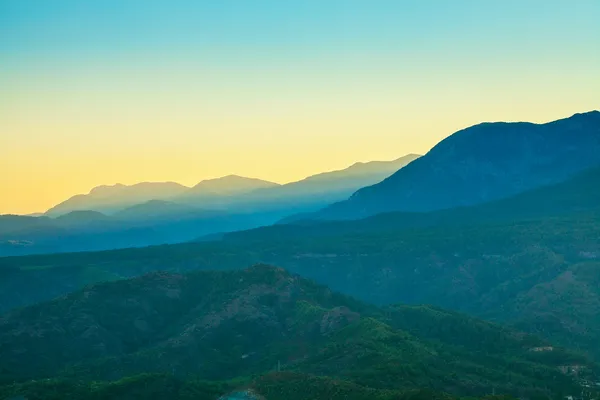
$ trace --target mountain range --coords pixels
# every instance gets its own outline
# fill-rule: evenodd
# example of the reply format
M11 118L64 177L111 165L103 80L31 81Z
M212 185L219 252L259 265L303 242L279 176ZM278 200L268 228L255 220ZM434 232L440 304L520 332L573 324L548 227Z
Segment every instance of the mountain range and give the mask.
M193 187L188 187L172 182L145 182L128 186L120 184L93 188L87 195L76 195L49 209L44 215L51 216L58 216L74 211L88 210L111 214L142 203L159 200L181 203L203 208L209 207L224 210L234 207L238 213L242 207L247 211L256 211L252 206L257 207L266 202L272 203L292 199L297 203L317 203L322 206L328 204L329 200L335 201L343 199L361 187L379 182L417 158L418 155L411 154L392 161L377 161L365 163L356 163L343 170L327 172L308 177L302 180L283 185L259 179L230 175L219 178L203 180ZM322 196L321 201L315 201L314 196Z
M327 172L311 176L302 180L290 183L273 188L256 190L236 198L224 201L231 208L253 211L259 210L287 208L291 206L295 209L300 211L318 209L324 205L346 198L360 188L379 182L401 169L420 157L420 155L409 154L392 161L375 161L364 163L356 163L343 170Z
M320 174L294 183L279 185L255 179L232 176L204 181L190 189L174 183L146 183L130 186L119 185L99 187L92 190L89 195L76 196L51 209L45 216L0 216L0 256L76 251L85 251L144 246L188 241L203 235L252 228L271 224L294 213L309 210L317 210L327 204L345 198L358 188L381 180L418 157L414 155L408 155L397 160L386 162L357 163L347 169ZM179 196L172 197L177 192Z
M94 188L86 195L82 194L74 196L56 205L45 212L46 216L58 216L66 214L73 211L96 211L106 213L114 212L133 205L151 200L165 200L180 195L189 190L189 188L174 182L144 182L132 185L126 185L120 184L99 186Z

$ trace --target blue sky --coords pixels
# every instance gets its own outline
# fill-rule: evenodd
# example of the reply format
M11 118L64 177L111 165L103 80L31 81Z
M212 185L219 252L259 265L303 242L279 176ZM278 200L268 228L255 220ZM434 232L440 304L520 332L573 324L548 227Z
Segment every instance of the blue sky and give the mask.
M594 0L454 1L434 0L358 1L354 0L254 1L233 0L207 1L106 0L99 1L56 0L3 0L0 4L0 50L11 61L28 61L29 57L56 61L60 57L88 58L150 56L157 59L164 54L190 58L227 53L268 62L288 58L324 55L331 52L349 57L373 53L400 55L405 51L417 54L433 50L449 55L452 50L471 59L476 59L480 51L490 55L491 48L506 55L521 56L529 52L540 54L557 51L558 46L574 47L570 53L575 54L581 47L597 45L600 34L597 22L600 15L600 2ZM590 47L588 51L598 57L597 51Z

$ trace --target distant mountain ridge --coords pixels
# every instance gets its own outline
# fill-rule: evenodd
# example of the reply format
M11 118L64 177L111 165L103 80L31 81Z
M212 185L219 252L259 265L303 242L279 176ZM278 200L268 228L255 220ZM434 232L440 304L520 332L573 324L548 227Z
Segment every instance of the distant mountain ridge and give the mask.
M48 210L45 215L55 216L74 211L90 210L108 213L114 213L135 205L154 200L172 200L191 191L199 193L203 192L207 195L218 195L224 193L241 193L270 185L278 185L273 183L250 178L228 176L226 177L206 180L201 182L192 188L173 182L145 182L132 185L117 184L110 186L104 185L93 188L87 195L76 195Z
M301 180L266 189L259 189L225 202L232 207L251 210L280 208L294 206L301 210L316 210L321 207L346 198L358 189L381 181L395 172L403 168L421 156L416 154L409 154L391 161L373 161L364 163L358 162L345 169L326 172L310 176Z
M264 211L273 207L286 208L288 204L277 204L283 201L305 206L315 210L336 201L342 200L361 187L377 183L420 156L413 153L395 160L356 163L345 169L321 173L296 182L281 185L270 181L236 175L229 175L218 178L203 180L191 188L174 182L145 182L132 185L115 184L95 187L87 194L76 195L49 209L44 215L55 217L74 211L96 211L108 214L114 214L127 208L151 201L165 201L184 204L202 208L219 209L223 211L228 208L235 208L234 212Z
M418 155L409 155L393 161L357 163L344 170L328 172L285 185L280 185L261 180L231 175L221 178L204 181L192 188L170 183L146 183L130 186L120 185L96 187L87 195L76 196L57 206L49 213L50 217L0 216L0 256L56 252L106 250L110 249L182 242L219 232L228 232L268 225L296 212L313 211L333 202L343 199L360 187L377 182L416 159ZM78 207L96 206L98 210L78 209ZM67 213L69 206L76 209ZM159 199L146 199L150 197L162 197ZM179 196L169 197L177 192Z
M384 212L395 211L421 212L476 204L509 196L544 185L560 182L587 168L600 165L600 111L591 111L545 124L521 123L484 123L461 130L443 140L424 156L377 184L358 190L347 200L334 204L311 216L320 219L357 219Z
M245 193L260 189L276 187L281 186L277 183L264 180L253 178L242 177L237 175L228 175L220 178L210 179L201 181L189 190L185 192L182 196L188 197L212 195L219 195L224 196Z

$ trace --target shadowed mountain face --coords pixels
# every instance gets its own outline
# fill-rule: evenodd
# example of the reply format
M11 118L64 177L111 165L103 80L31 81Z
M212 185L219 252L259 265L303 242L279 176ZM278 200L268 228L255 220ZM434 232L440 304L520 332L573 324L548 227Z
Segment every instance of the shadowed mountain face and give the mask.
M577 213L600 212L600 167L595 167L584 171L565 181L527 191L511 197L477 205L453 208L429 212L394 212L384 213L358 220L334 221L289 218L291 222L244 231L234 232L224 235L224 239L239 241L272 240L285 238L329 236L328 235L379 233L407 229L435 227L449 229L453 227L477 224L506 223L512 221L529 220L539 218L555 217ZM308 218L314 214L306 214Z
M7 381L47 377L76 377L79 381L113 379L141 373L177 372L181 377L191 373L205 379L220 380L270 372L279 364L279 369L345 379L376 389L409 389L425 387L463 395L484 395L492 385L500 392L518 395L572 391L577 387L571 377L560 372L558 366L573 363L584 366L593 366L585 358L557 348L552 357L541 356L530 349L549 345L542 340L466 316L430 307L395 307L381 309L361 303L275 267L260 265L245 270L224 272L215 271L184 274L154 273L134 279L91 286L62 298L9 313L0 319L0 370Z
M594 111L545 124L519 123L483 123L458 132L439 143L427 154L378 184L358 190L348 200L332 205L310 217L324 219L354 219L389 211L427 211L475 204L510 196L523 191L544 185L559 182L586 168L600 165L600 112Z

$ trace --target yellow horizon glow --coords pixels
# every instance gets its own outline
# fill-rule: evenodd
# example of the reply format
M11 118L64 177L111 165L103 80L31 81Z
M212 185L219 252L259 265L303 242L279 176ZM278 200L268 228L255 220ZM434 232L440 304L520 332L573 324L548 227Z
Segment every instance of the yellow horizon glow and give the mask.
M447 68L442 75L433 65L430 71L400 70L393 63L387 68L299 68L268 71L251 69L243 73L162 66L155 69L133 70L122 67L99 69L56 70L47 76L25 71L6 75L17 79L0 79L3 90L0 99L0 214L42 212L76 194L88 193L91 188L103 184L131 184L144 181L172 181L191 186L204 179L234 174L285 183L326 171L342 169L358 161L391 160L409 153L424 154L440 140L458 130L484 121L516 121L547 122L599 108L600 81L592 68L580 67L577 75L560 71L521 71L515 80L515 69L491 65L477 74L470 75L457 68Z

